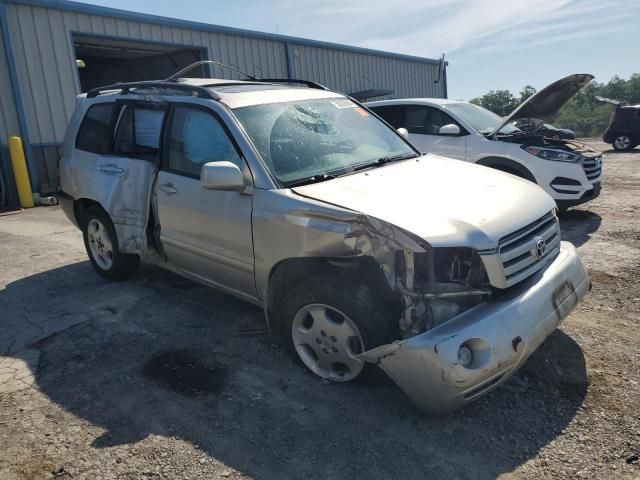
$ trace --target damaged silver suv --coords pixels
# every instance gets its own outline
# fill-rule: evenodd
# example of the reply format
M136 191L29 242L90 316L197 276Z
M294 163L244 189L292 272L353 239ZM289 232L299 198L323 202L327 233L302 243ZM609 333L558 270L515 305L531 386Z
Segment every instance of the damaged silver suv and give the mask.
M239 81L173 78L163 81L112 85L81 95L68 130L60 166L60 199L67 216L82 230L88 255L99 275L115 281L133 273L142 259L264 307L269 328L280 333L290 352L318 377L340 382L379 375L382 368L418 406L431 413L443 413L466 404L507 380L554 330L589 290L590 282L573 245L561 241L554 200L536 185L493 169L417 152L401 135L356 101L310 82L286 80Z

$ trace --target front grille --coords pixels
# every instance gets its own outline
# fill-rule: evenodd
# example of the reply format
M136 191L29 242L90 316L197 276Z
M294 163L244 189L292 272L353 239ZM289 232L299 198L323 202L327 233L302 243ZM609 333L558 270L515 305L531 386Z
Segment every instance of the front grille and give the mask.
M560 229L558 220L554 212L550 212L534 222L499 240L498 253L502 266L506 287L514 285L550 263L559 251L560 247ZM537 246L540 240L544 241L545 248L541 256Z
M602 155L596 157L590 158L585 158L582 165L586 175L589 180L594 180L600 177L602 169Z

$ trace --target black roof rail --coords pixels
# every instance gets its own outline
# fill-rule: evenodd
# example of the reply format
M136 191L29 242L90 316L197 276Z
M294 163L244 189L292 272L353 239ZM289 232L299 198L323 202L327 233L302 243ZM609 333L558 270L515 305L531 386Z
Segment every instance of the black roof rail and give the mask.
M307 80L293 79L271 78L261 78L253 80L255 81L267 83L281 83L298 84L305 85L309 88L325 90L329 90L328 88L318 83L311 81Z
M103 92L117 90L124 95L130 93L130 89L145 88L171 90L180 90L189 93L196 94L199 98L203 98L213 100L220 100L220 97L214 92L205 87L180 83L161 81L141 81L137 82L118 83L92 89L87 92L87 98L95 98Z

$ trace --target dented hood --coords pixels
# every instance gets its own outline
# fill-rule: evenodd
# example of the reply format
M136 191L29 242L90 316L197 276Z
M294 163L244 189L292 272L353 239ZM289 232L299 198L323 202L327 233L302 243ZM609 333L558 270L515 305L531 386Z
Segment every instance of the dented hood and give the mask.
M499 132L504 126L517 120L524 119L538 119L544 122L552 122L558 112L568 101L575 94L595 77L590 74L574 74L565 77L547 86L534 94L517 107L511 114L504 118L503 122L487 136L492 136Z
M536 220L556 207L551 197L535 184L517 177L485 167L428 154L421 157L392 164L318 183L293 188L294 193L366 214L388 222L419 236L434 246L468 246L478 249L495 248L500 238Z

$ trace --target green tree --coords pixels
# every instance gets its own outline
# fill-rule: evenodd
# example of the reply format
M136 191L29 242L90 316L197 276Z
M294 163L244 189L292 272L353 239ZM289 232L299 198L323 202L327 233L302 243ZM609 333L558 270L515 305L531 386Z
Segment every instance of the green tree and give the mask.
M509 90L498 90L494 91L492 90L485 94L481 97L472 99L470 102L483 107L501 116L506 116L518 106L519 102Z
M640 73L634 73L626 80L616 76L606 83L591 82L567 102L554 121L554 125L560 128L567 128L575 131L578 137L589 137L600 136L607 127L614 108L612 105L598 102L595 97L600 96L620 100L628 104L640 104ZM474 98L470 102L484 107L501 116L508 115L521 103L536 92L535 88L527 84L519 93L518 98L506 90L491 91L480 97Z
M523 102L530 97L537 91L533 86L528 85L524 87L523 88L520 92L519 102L521 103Z

